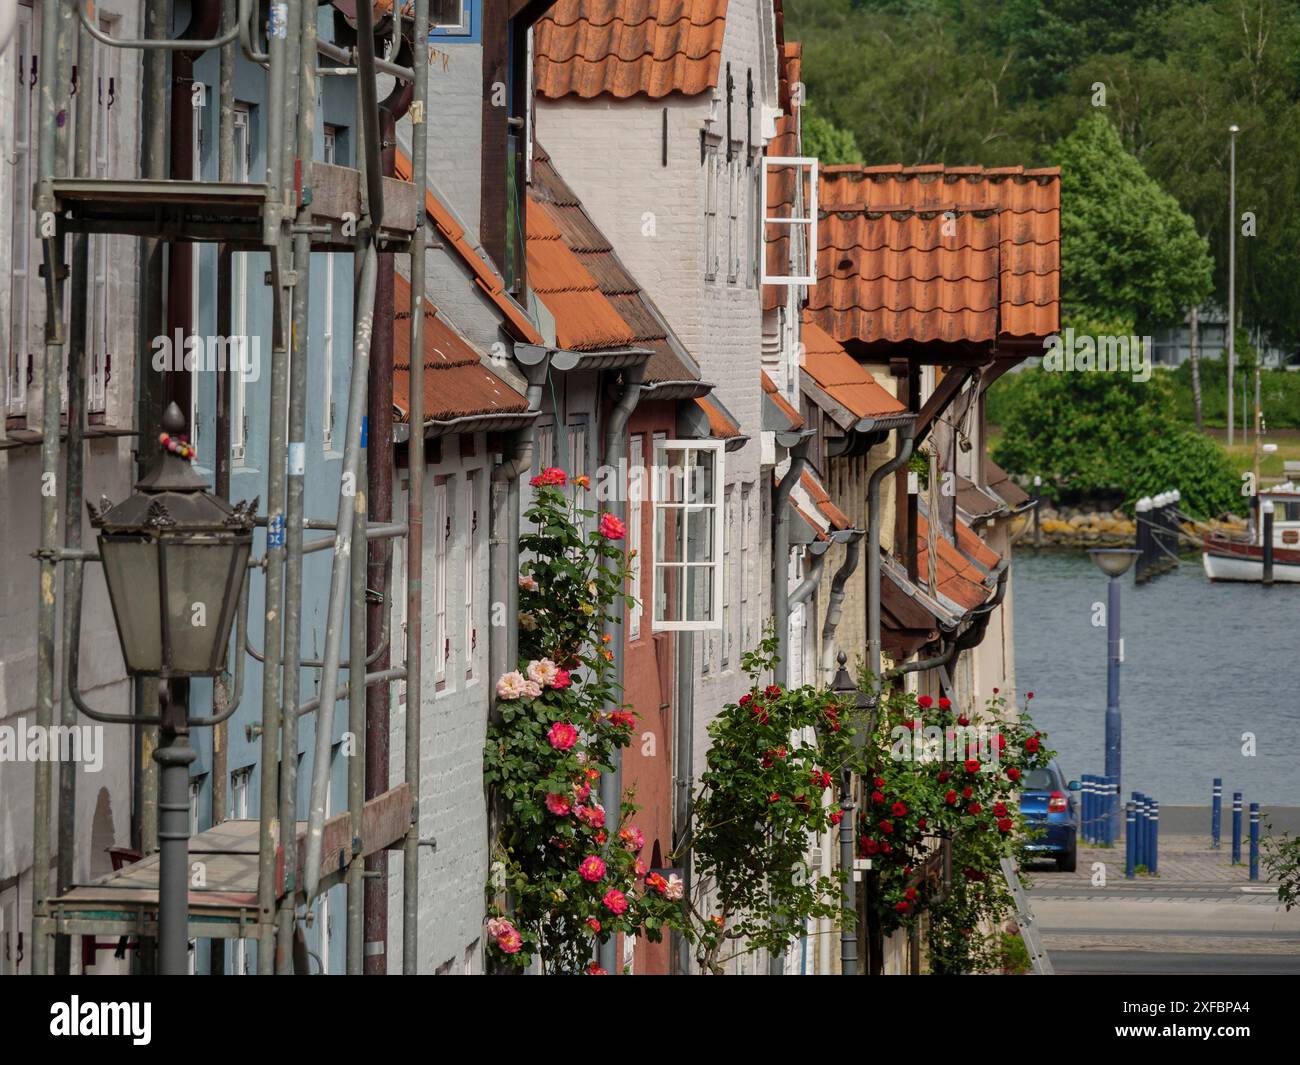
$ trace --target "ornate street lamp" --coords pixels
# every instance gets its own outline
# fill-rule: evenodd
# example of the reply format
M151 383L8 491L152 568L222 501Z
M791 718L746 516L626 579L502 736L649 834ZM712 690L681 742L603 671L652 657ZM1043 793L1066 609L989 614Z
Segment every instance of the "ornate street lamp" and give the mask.
M1105 775L1115 783L1111 808L1107 814L1111 821L1112 838L1119 839L1119 809L1118 796L1120 792L1122 731L1119 695L1119 671L1123 658L1123 646L1120 631L1120 593L1119 580L1129 569L1140 553L1136 548L1096 548L1088 550L1090 557L1108 578L1107 630L1108 638L1108 667L1107 706L1105 716Z
M832 690L841 709L852 708L855 727L851 740L854 750L860 754L864 751L869 740L874 717L875 700L861 689L846 669L847 656L841 651L837 656L838 670L832 681ZM842 892L842 906L847 911L856 911L855 842L855 822L851 768L847 766L841 768L840 864L845 876ZM857 930L844 924L841 935L842 975L858 975Z
M196 757L189 743L188 688L185 678L221 673L248 563L257 500L233 506L207 491L208 485L189 464L194 452L184 440L185 420L174 402L163 412L160 457L135 486L136 492L120 504L88 505L92 526L99 531L99 551L128 674L160 678L160 743L152 756L159 766L159 961L162 975L184 975L188 970L188 850L189 828L188 766Z

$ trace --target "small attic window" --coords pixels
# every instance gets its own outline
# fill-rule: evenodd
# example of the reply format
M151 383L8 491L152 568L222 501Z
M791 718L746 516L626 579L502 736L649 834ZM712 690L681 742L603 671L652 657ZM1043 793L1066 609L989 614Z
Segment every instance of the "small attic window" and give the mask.
M760 257L760 283L789 286L816 284L818 200L818 160L814 157L799 157L763 156L760 183L765 244L789 235L793 254L789 273L768 273L766 254ZM787 201L775 204L769 204L769 175L787 179L793 175L793 189ZM788 211L788 214L773 214L772 211ZM778 180L774 184L784 184Z

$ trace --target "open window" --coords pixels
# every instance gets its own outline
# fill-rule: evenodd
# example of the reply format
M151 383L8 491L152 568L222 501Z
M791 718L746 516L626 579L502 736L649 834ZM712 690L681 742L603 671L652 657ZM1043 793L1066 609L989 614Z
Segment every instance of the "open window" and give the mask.
M818 160L814 157L773 157L763 156L760 178L765 253L760 256L760 283L778 285L816 285L818 200ZM772 243L786 250L775 264L769 263L765 248Z
M655 439L651 491L654 522L654 627L661 631L698 631L718 629L722 622L723 581L722 576L724 532L722 501L724 441Z

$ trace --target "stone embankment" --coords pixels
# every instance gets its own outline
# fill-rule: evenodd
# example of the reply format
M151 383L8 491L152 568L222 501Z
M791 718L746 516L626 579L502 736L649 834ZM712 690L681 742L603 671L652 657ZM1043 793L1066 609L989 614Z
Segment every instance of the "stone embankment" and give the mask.
M1135 540L1137 527L1134 518L1120 510L1100 511L1077 507L1054 508L1044 505L1040 517L1042 542L1044 546L1067 547L1073 548L1132 544ZM1181 527L1191 541L1199 541L1204 532L1220 531L1230 538L1240 538L1246 535L1246 524L1241 520L1217 521L1198 524L1185 521ZM1018 517L1012 532L1024 531L1020 542L1032 541L1034 533L1032 512Z

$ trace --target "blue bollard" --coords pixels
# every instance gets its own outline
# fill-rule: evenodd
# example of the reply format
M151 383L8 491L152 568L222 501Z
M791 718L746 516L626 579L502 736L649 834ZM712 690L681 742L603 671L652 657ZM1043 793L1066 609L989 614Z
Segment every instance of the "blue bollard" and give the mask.
M1242 793L1234 791L1232 805L1232 864L1236 865L1241 864L1242 818Z
M1212 842L1212 849L1220 849L1222 801L1222 778L1213 778L1212 799L1211 830Z
M1118 828L1119 820L1117 812L1121 801L1119 797L1120 791L1120 778L1116 776L1108 777L1107 822L1107 844L1113 846L1118 843Z
M1249 880L1254 881L1259 880L1259 834L1260 812L1259 802L1251 802L1249 806Z
M1146 840L1146 804L1145 797L1141 792L1133 791L1132 798L1136 805L1135 810L1135 862L1137 866L1144 866L1146 862L1145 848Z
M1095 776L1091 774L1085 774L1082 778L1082 792L1081 796L1083 837L1085 843L1091 844L1095 842L1095 826L1094 822L1095 812Z
M1158 875L1158 842L1159 820L1159 804L1157 800L1149 799L1149 815L1148 864L1150 875Z
M1129 801L1126 805L1125 831L1126 845L1126 858L1125 877L1131 879L1135 877L1136 859L1136 805L1135 801Z

